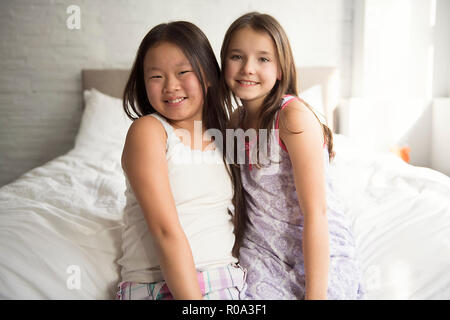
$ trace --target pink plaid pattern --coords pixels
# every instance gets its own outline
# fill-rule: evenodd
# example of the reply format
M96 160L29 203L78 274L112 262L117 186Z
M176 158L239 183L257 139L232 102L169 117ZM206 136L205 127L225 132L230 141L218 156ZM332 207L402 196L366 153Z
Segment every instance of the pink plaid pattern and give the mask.
M201 291L204 299L211 300L238 300L243 298L246 286L245 282L246 278L246 270L237 264L232 264L227 266L198 272L197 275ZM121 282L118 286L119 290L116 296L116 300L172 300L173 297L165 281L160 282L148 283Z

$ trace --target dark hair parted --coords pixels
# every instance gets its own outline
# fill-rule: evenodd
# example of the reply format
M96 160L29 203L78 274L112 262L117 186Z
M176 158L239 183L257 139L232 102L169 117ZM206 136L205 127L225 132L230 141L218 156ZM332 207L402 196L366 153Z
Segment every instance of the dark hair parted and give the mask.
M243 15L233 22L227 31L224 38L221 50L221 65L222 69L221 80L221 95L227 108L232 108L232 99L238 101L236 96L231 92L226 84L224 77L224 73L229 46L232 37L235 32L243 28L248 27L258 32L265 32L271 37L274 43L281 73L281 80L277 80L275 85L271 91L265 98L262 104L257 122L257 128L269 130L272 129L276 113L280 109L283 96L287 94L290 95L298 96L296 67L288 38L284 30L277 20L269 15L256 12L252 12ZM330 161L334 157L333 147L333 138L331 130L324 124L319 119L310 105L301 99L301 100L314 114L322 126L325 139L327 143Z
M229 113L220 98L220 68L208 39L202 31L192 23L184 21L177 21L168 23L159 24L150 30L143 39L138 49L123 95L123 108L128 117L133 121L139 118L157 112L150 103L147 95L144 76L144 58L149 49L163 43L170 43L176 45L183 53L190 63L201 85L203 92L203 102L202 121L206 129L218 129L222 133L223 141L218 141L216 136L214 141L226 155L226 146L225 139ZM245 210L245 202L243 196L241 178L239 168L226 165L225 155L223 157L224 163L230 176L234 189L232 202L235 208L235 212L232 217L234 225L239 224L236 219L244 215L239 210ZM232 252L235 257L239 256L238 244L243 236L234 230L236 240Z
M213 128L220 129L225 128L227 120L227 112L218 98L218 93L220 74L220 69L209 41L203 32L196 26L190 22L182 21L173 22L160 24L151 29L143 39L140 45L123 94L123 107L127 115L131 120L135 120L140 117L156 112L156 111L150 103L147 96L144 77L144 58L149 49L161 43L166 42L176 45L184 54L190 63L202 87L204 104L202 120L207 129Z

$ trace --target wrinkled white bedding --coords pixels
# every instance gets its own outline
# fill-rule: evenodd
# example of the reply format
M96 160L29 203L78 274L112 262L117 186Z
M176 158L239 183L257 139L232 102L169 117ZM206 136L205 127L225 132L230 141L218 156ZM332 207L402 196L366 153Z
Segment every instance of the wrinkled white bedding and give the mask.
M336 135L337 154L332 170L335 187L353 221L353 227L369 299L450 299L450 178L436 171L426 168L411 166L391 154L374 153L357 147L344 137Z
M88 103L76 145L72 151L29 172L10 184L0 188L0 299L114 299L120 271L116 262L121 255L121 224L122 210L125 204L125 182L120 164L123 139L129 122L120 122L118 114L123 115L120 102L95 92L85 95ZM357 147L342 136L335 135L336 157L330 169L336 190L342 199L346 211L351 215L368 298L373 299L450 299L450 206L450 178L433 170L410 166L390 154L374 154ZM96 139L100 125L104 136L113 141L106 143ZM103 119L101 124L95 123L100 113ZM89 97L94 107L89 105Z
M0 299L109 299L113 297L119 277L119 268L116 262L121 253L121 217L124 204L124 194L125 184L120 165L120 154L107 153L102 156L90 157L74 150L67 154L31 171L12 183L0 189L0 275ZM79 275L79 290L75 277Z

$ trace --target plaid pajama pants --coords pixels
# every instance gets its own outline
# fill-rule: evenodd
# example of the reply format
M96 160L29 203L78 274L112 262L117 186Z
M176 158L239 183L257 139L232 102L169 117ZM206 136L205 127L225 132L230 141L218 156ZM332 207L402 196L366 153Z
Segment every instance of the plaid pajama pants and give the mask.
M238 300L243 299L246 287L245 283L247 271L238 264L232 264L223 267L197 272L197 276L201 291L204 299L209 300ZM165 281L150 283L140 283L123 281L118 284L119 289L116 295L116 300L172 300L173 298Z

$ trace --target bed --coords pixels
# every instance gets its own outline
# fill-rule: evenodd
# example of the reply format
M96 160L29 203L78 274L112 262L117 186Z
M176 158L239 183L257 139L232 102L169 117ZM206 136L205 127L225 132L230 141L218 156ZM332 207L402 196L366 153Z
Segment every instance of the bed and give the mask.
M120 279L120 269L117 262L121 255L122 211L125 205L125 182L120 163L120 158L125 136L130 123L122 110L120 98L129 70L82 70L84 110L74 148L66 154L28 172L15 181L0 188L0 299L113 299L116 292L116 286ZM392 154L373 153L355 145L345 137L337 134L335 138L336 157L330 169L332 180L343 202L343 209L352 219L357 249L368 299L450 299L450 178L430 169L411 166ZM328 67L299 68L300 84L303 98L316 108L328 122L334 123L337 103L337 69Z

